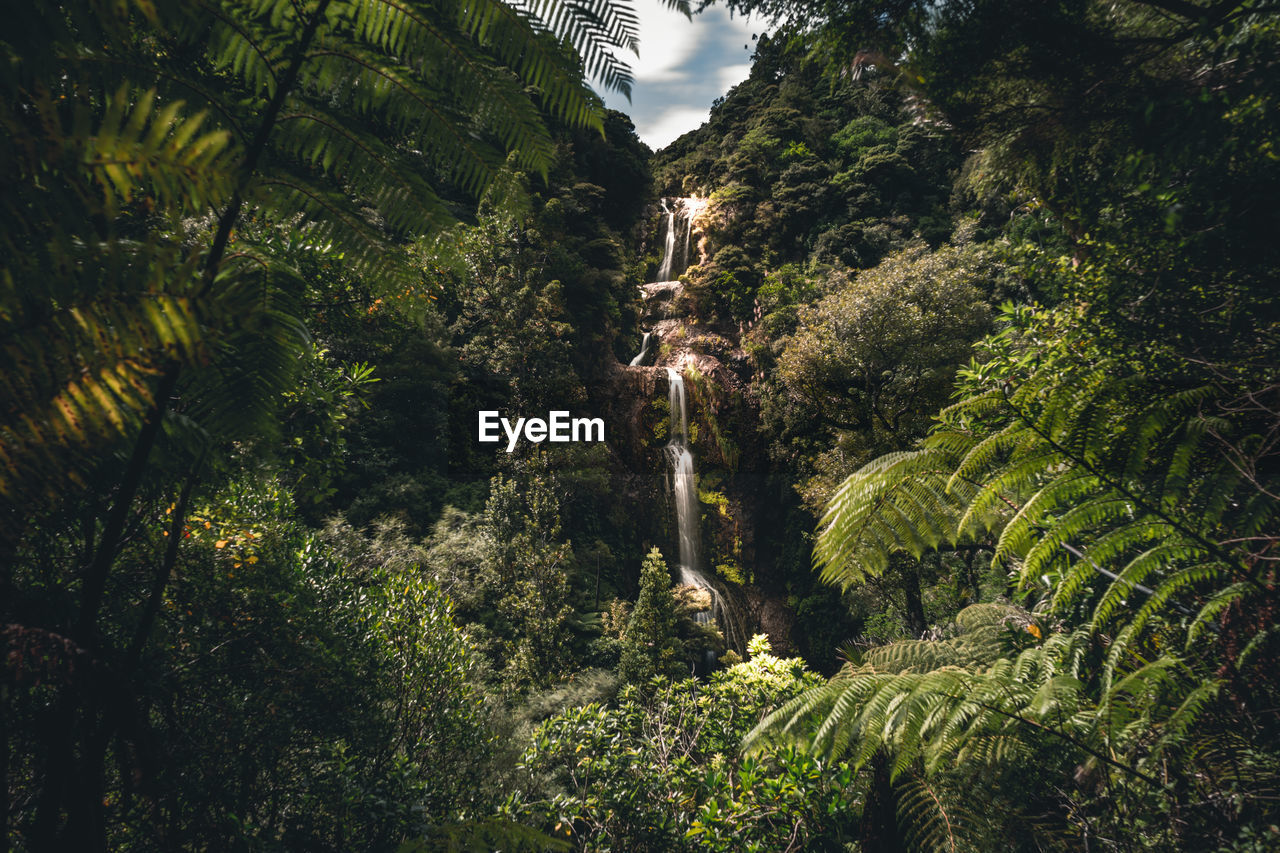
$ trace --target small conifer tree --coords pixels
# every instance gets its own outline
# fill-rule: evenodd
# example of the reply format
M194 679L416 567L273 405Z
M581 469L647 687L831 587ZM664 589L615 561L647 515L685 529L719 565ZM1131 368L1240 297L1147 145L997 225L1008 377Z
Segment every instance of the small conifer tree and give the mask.
M622 640L622 648L618 673L628 683L642 683L657 675L678 676L685 673L685 658L683 644L676 638L676 603L672 593L672 584L666 563L659 549L653 548L646 557L642 566L639 596Z

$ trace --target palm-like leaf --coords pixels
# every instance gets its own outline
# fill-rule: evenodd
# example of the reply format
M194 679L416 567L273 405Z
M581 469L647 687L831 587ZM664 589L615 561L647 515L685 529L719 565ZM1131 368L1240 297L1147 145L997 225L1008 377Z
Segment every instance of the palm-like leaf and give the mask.
M631 79L616 50L635 49L636 17L623 2L576 0L572 3L444 0L83 0L17 9L0 43L8 57L0 74L5 186L0 200L0 364L4 371L4 407L0 410L0 494L10 502L2 538L13 538L26 512L78 478L102 448L134 433L146 410L168 402L153 399L155 377L170 369L184 372L179 407L218 433L261 407L227 403L246 393L264 406L286 381L287 363L307 341L296 315L280 297L291 288L287 257L234 228L240 210L295 234L291 244L339 253L349 272L394 294L419 283L420 274L404 246L454 220L509 160L523 170L546 173L553 151L544 115L576 126L601 126L602 104L582 80L582 68L624 92Z
M1196 601L1222 609L1215 592L1234 580L1248 583L1247 555L1226 545L1242 519L1250 530L1277 510L1236 474L1207 436L1200 411L1209 389L1198 388L1151 400L1144 385L1132 379L1112 379L1119 367L1111 363L1077 372L1059 363L1032 373L1017 389L998 388L959 403L943 413L941 426L921 450L881 457L850 477L835 494L824 517L814 554L825 580L846 585L883 571L892 552L921 553L993 535L995 560L1013 569L1024 590L1049 583L1054 610L1065 613L1085 601L1092 609L1093 631L1119 630L1136 638L1153 618Z
M751 741L796 740L825 755L850 754L860 764L883 752L892 756L894 774L941 773L958 763L1006 762L1030 755L1044 738L1067 743L1087 762L1156 784L1154 770L1166 754L1187 750L1201 721L1212 715L1222 687L1221 651L1214 634L1223 615L1269 595L1249 545L1274 518L1278 506L1266 484L1244 475L1249 449L1264 446L1245 420L1212 415L1221 389L1205 386L1166 390L1110 361L1063 349L1002 356L996 338L993 361L969 369L977 391L942 413L940 425L919 450L878 458L845 481L830 502L814 549L825 581L848 586L884 571L894 552L916 556L984 537L1024 592L1041 598L1044 615L1077 627L1047 635L1040 619L1006 614L1005 631L965 610L953 640L900 642L864 653L823 687L806 692L761 723ZM1267 638L1265 626L1254 628L1231 663L1242 667ZM1021 651L1010 640L1024 630L1039 640Z

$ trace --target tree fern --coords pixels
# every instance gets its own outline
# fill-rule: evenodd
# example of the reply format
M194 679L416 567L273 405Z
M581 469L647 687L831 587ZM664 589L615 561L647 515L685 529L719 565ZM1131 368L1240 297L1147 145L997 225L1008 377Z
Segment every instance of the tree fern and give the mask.
M860 765L887 751L895 774L946 774L950 763L1016 761L1056 739L1089 765L1157 788L1156 769L1167 755L1188 751L1199 726L1219 712L1225 671L1250 665L1250 656L1270 641L1266 624L1254 624L1227 661L1217 637L1224 617L1274 594L1260 579L1266 525L1274 522L1277 501L1246 455L1265 446L1249 419L1222 415L1224 388L1163 385L1086 349L1009 347L1007 331L988 342L989 362L972 365L964 376L965 397L941 414L938 428L914 451L881 457L851 476L832 497L817 538L814 557L825 581L847 586L883 572L894 552L915 556L977 540L992 546L996 565L1007 569L1041 616L1008 617L1001 631L962 612L954 639L905 642L861 653L826 685L807 692L763 721L752 742L791 738L824 755L850 754ZM1028 328L1042 321L1008 313L1005 318Z
M1207 442L1201 410L1209 390L1198 388L1143 402L1146 387L1134 377L1115 379L1116 365L1076 370L1067 359L1032 372L1016 386L1008 384L961 401L943 414L939 430L925 441L924 449L875 460L844 482L827 509L814 554L826 580L847 584L883 571L890 554L898 550L915 556L987 535L995 537L995 561L1014 570L1024 590L1049 582L1055 611L1066 612L1089 597L1094 631L1115 630L1117 619L1148 618L1210 595L1226 581L1248 577L1247 556L1229 545L1233 508L1248 506L1259 517L1271 517L1274 508L1261 508L1238 476L1229 476Z
M0 203L0 345L6 395L0 422L0 492L11 504L0 534L12 542L26 511L56 497L63 480L80 478L97 450L135 433L146 411L169 404L154 395L157 376L177 368L186 411L231 422L244 404L221 408L212 378L238 376L240 388L265 401L289 372L281 366L307 341L300 323L286 316L289 272L284 256L235 227L242 211L296 233L294 242L341 254L349 272L396 295L421 283L407 243L462 214L510 158L518 168L546 174L553 150L544 115L578 126L600 127L602 106L582 78L583 67L611 87L626 91L630 75L614 51L635 48L636 17L618 2L419 2L415 0L215 0L105 3L82 1L17 9L2 42L9 58L0 77L5 193ZM256 336L242 334L246 315L275 329ZM271 358L248 357L240 346L272 344Z
M904 551L917 557L951 539L957 518L965 506L963 495L946 488L953 457L943 451L925 451L889 454L878 458L847 479L835 493L823 518L814 558L823 571L823 581L846 587L884 571L893 552Z
M1139 671L1115 687L1113 697L1125 696L1130 702L1097 703L1080 677L1082 662L1092 646L1086 632L1051 634L1045 641L1006 658L1011 648L997 636L962 634L953 641L932 641L931 668L916 668L921 656L894 643L881 653L878 663L849 664L826 685L807 691L766 718L748 738L748 749L770 742L798 741L823 756L849 755L861 767L882 750L890 752L894 776L909 772L918 760L928 773L937 773L962 761L991 761L1028 751L1037 739L1046 738L1138 778L1150 777L1139 760L1119 761L1125 741L1107 743L1107 733L1150 711L1163 700L1163 692L1142 689L1157 683L1170 664Z
M340 263L340 274L390 298L430 288L410 246L467 213L505 167L546 175L555 153L548 121L602 129L602 104L583 79L583 68L599 73L605 85L625 90L630 76L613 51L634 46L634 14L611 0L534 5L493 0L73 0L67 3L6 4L0 79L0 428L0 587L31 580L11 570L47 532L50 508L76 506L82 489L99 488L108 506L85 521L84 546L55 577L39 579L68 599L59 629L93 661L93 685L129 681L146 630L127 653L111 647L130 634L134 606L139 577L117 578L112 569L123 543L136 539L136 496L168 488L151 464L158 457L188 473L194 466L174 455L259 437L268 429L308 345L303 280L293 263L314 253ZM103 795L105 771L110 743L133 715L96 689L58 691L49 703L64 722L45 778L38 819L66 848L106 849ZM177 517L168 549L143 587L150 602L160 602L179 546Z

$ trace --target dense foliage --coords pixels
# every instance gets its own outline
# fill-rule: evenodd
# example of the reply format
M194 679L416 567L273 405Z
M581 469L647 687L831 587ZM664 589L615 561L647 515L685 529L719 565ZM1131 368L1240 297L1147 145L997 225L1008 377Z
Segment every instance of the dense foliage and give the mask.
M393 0L8 3L0 54L0 780L4 850L1200 850L1261 851L1280 847L1280 610L1276 577L1280 483L1280 331L1276 213L1280 13L1262 0L895 0L728 0L730 9L777 18L757 43L750 77L716 102L706 123L655 155L583 80L626 91L631 80L614 49L634 47L637 14L623 2L424 2ZM477 443L478 411L537 417L555 408L608 421L603 444ZM638 296L664 260L659 197L688 197L689 268ZM691 545L674 521L673 449L696 457ZM666 447L677 433L667 368L684 376L687 446Z
M565 10L497 4L318 3L135 3L9 4L2 45L4 146L2 341L4 384L0 552L5 647L3 768L6 849L186 848L387 849L437 823L474 817L485 790L467 784L463 768L484 760L492 740L482 663L454 624L453 608L396 525L429 526L441 506L428 492L448 474L449 459L385 437L408 412L372 407L409 391L443 399L456 368L439 303L443 284L422 246L486 198L507 197L503 170L575 174L575 153L605 172L635 153L608 141L630 133L583 82L582 67L625 91L630 78L611 50L634 45L635 17L608 2ZM532 500L534 532L503 541L509 566L542 566L553 584L558 543L541 545L546 501ZM512 677L548 679L561 652L514 642ZM384 514L391 494L404 516L373 537L319 521L348 504L360 526ZM574 258L583 279L608 260ZM635 165L613 171L620 184L646 174ZM536 625L524 635L554 644ZM544 617L560 625L562 604ZM422 361L397 347L409 340Z
M610 708L594 703L573 708L541 724L521 764L532 779L527 791L506 805L516 814L532 816L554 836L563 834L588 849L642 851L706 850L710 851L839 850L856 832L857 805L853 794L854 778L846 766L821 761L799 750L787 749L747 759L738 756L741 739L762 715L818 680L796 659L781 659L770 653L767 638L760 634L751 641L748 660L716 673L706 680L657 680L624 689Z
M981 150L968 165L975 191L1011 191L1061 229L1060 249L1009 229L1005 257L1041 303L1006 306L1000 333L984 341L957 384L958 397L923 444L871 460L833 493L814 552L826 580L854 590L910 561L963 550L987 551L1025 611L1003 617L1004 639L964 643L978 628L972 616L958 623L959 634L895 643L856 657L829 683L776 714L756 737L798 737L825 755L849 754L870 768L888 756L893 776L924 770L945 790L957 774L990 773L979 793L1000 796L1000 772L1017 767L1027 800L997 824L968 810L981 799L969 790L954 800L953 844L981 848L1041 824L1026 845L1074 847L1083 838L1125 849L1261 849L1275 842L1266 804L1277 788L1274 658L1275 428L1274 252L1270 216L1240 218L1260 204L1275 175L1260 110L1274 98L1275 22L1254 4L1056 3L1034 7L992 2L945 5L935 13L911 3L859 20L866 7L817 5L836 27L854 27L877 48L857 60L869 77L903 75L931 111ZM1050 748L1073 757L1069 767L1043 757ZM910 43L901 64L884 59Z

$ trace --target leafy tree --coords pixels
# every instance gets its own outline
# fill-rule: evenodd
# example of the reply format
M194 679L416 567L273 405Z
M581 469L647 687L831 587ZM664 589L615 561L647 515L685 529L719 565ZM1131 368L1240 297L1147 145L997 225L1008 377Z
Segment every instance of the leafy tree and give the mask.
M485 512L485 528L489 557L503 586L496 610L505 623L501 635L506 643L504 678L510 687L546 686L569 671L572 661L568 620L572 613L570 578L576 564L571 543L562 540L558 500L552 483L537 474L522 482L495 477Z
M364 527L387 515L402 521L411 535L424 536L446 504L456 504L474 512L482 508L489 471L468 469L459 448L460 427L448 417L459 370L456 353L448 344L445 322L434 301L424 300L404 310L375 296L368 288L354 286L323 301L312 324L315 343L327 347L332 357L369 366L378 382L364 390L362 405L353 407L347 417L342 465L331 472L332 486L328 497L307 513L313 524L339 512L356 527ZM469 423L469 440L474 438L474 423ZM415 441L404 440L410 434L423 437Z
M979 604L963 609L941 639L896 642L856 653L840 673L825 686L808 691L769 716L748 737L748 752L780 748L806 729L802 718L822 720L807 747L820 756L847 755L853 767L867 769L879 797L870 793L861 834L865 845L873 833L881 845L920 850L1009 848L1024 849L1070 843L1055 835L1039 815L1061 807L1047 771L1070 772L1083 727L1076 727L1069 671L1085 650L1047 632L1043 618L1008 604ZM889 814L873 817L873 808ZM1004 657L1022 652L1013 662Z
M639 595L622 638L622 647L618 670L620 676L628 683L642 684L657 676L675 677L685 671L684 648L676 636L676 607L669 571L660 551L653 547L646 557L641 569Z
M823 40L827 53L853 62L861 79L900 85L916 96L922 123L945 120L978 156L972 180L1038 211L1048 211L1074 244L1069 251L1076 263L1090 258L1112 270L1076 293L1093 304L1092 320L1127 338L1146 360L1167 360L1158 370L1185 369L1192 363L1231 361L1236 342L1268 340L1277 308L1270 282L1277 265L1271 217L1266 204L1280 174L1267 152L1276 117L1261 105L1276 99L1275 10L1251 1L1195 2L1069 0L1028 6L1007 0L931 3L912 0L891 3L770 0L733 0L730 8L781 15Z
M494 207L484 206L476 228L463 227L443 239L457 244L441 247L457 258L455 294L461 304L451 330L463 363L484 378L514 411L536 411L572 405L581 401L583 393L572 363L571 329L561 283L547 277L548 244L530 211L506 208L499 196ZM511 175L512 193L522 194L523 175Z
M120 555L120 572L131 581L154 573L152 553L177 538L184 542L147 638L118 629L110 636L132 655L129 679L110 682L112 703L98 712L111 718L118 743L100 777L86 776L67 781L75 795L96 795L110 849L155 850L246 844L282 849L385 848L482 803L483 790L468 783L467 770L488 759L488 721L474 682L477 660L452 620L450 604L393 534L367 539L341 526L318 535L297 522L287 489L254 473L213 494L192 494L190 511L177 523L158 506ZM93 659L40 627L14 626L4 632L10 657L4 710L16 773L9 777L12 807L8 829L24 849L57 848L57 814L49 811L48 787L71 762L44 744L73 748L61 704L63 691L95 689Z
M992 261L986 250L971 247L947 247L931 253L923 246L898 254L847 282L837 280L833 292L799 311L799 330L784 342L776 371L783 422L790 432L802 423L810 433L813 419L837 437L837 448L819 460L817 478L806 487L810 502L820 504L838 479L874 455L907 446L927 429L931 413L947 401L955 375L976 339L989 327L989 310L980 287L991 274Z
M283 394L284 404L281 414L281 428L285 445L280 462L288 471L287 479L298 503L321 505L336 492L335 481L342 475L346 462L346 421L362 405L369 405L361 393L363 389L380 381L368 364L336 365L323 350L312 352L305 369L313 374Z
M1129 791L1118 799L1140 816L1180 808L1190 783L1182 774L1199 773L1217 791L1230 786L1231 762L1242 762L1265 791L1280 779L1265 744L1271 729L1262 708L1276 688L1265 672L1275 652L1274 630L1253 614L1273 612L1275 590L1263 555L1272 538L1263 531L1278 509L1270 487L1247 472L1269 471L1267 446L1253 432L1271 421L1255 409L1206 415L1220 388L1170 389L1153 378L1127 371L1072 329L1070 311L1046 315L1010 311L1008 329L986 343L988 358L965 371L965 398L945 411L941 427L917 450L881 456L848 479L830 503L815 550L827 581L847 586L884 571L895 551L914 554L987 540L1023 596L1039 601L1035 618L1022 623L1035 643L995 644L969 663L955 657L949 643L898 644L885 648L894 665L852 665L832 682L776 716L769 724L800 734L814 715L826 718L815 737L833 755L853 749L863 762L887 748L898 775L924 754L927 769L942 754L1002 765L1010 760L999 744L1035 752L1047 737L1066 745L1104 779L1118 774ZM1257 820L1263 808L1245 797L1179 826L1168 842L1195 846L1224 843L1240 821ZM893 722L873 717L906 696L921 704Z
M810 258L851 267L872 267L891 251L904 247L918 232L935 246L951 235L951 175L960 161L950 136L937 127L920 127L902 111L903 98L888 87L867 88L809 54L812 38L787 30L758 39L750 77L714 106L707 124L675 141L654 157L655 176L665 194L695 193L711 197L702 225L710 260L749 291L745 294L719 294L735 320L748 319L755 287L774 268ZM855 132L860 120L888 130L882 135ZM738 260L718 256L731 251L747 254L750 271Z
M141 468L183 370L238 353L255 364L237 387L240 418L248 400L272 396L301 337L285 301L291 273L269 246L238 242L244 211L294 225L293 241L340 247L351 267L372 278L404 280L409 268L396 239L422 233L450 218L443 196L482 190L508 150L528 167L546 170L550 148L538 106L520 87L537 84L545 107L572 122L599 126L598 104L546 31L568 38L610 84L627 87L628 77L606 46L633 42L633 26L610 5L542 20L497 2L436 9L383 3L318 1L310 6L230 4L225 8L175 3L121 5L117 16L88 3L64 10L38 8L16 17L5 41L12 62L3 94L9 142L6 183L21 189L4 208L9 352L42 368L17 372L7 392L15 402L5 423L10 462L3 489L15 503L48 494L43 486L86 469L84 455L147 424L130 470ZM193 408L229 413L206 387ZM191 227L206 215L213 218L207 240ZM6 522L7 540L21 528Z
M267 436L308 342L301 256L341 258L343 272L388 297L420 298L430 291L406 246L463 213L510 155L519 167L545 173L553 155L546 115L579 127L601 128L600 102L582 81L583 70L624 91L630 79L610 48L634 46L635 21L617 5L523 8L499 2L439 4L330 0L303 3L40 3L15 9L0 45L6 70L0 75L4 200L0 207L0 348L3 370L0 554L3 621L84 650L88 680L59 683L39 739L23 742L23 778L39 778L38 811L29 836L35 849L106 847L109 756L128 755L115 686L136 679L136 661L181 551L180 531L205 458L220 459L233 443ZM151 539L153 567L131 550L158 512L153 504L174 479L183 483L167 544ZM52 565L40 546L68 530L83 531L84 552ZM93 511L97 492L111 497L105 511Z

